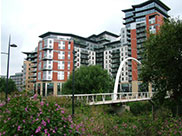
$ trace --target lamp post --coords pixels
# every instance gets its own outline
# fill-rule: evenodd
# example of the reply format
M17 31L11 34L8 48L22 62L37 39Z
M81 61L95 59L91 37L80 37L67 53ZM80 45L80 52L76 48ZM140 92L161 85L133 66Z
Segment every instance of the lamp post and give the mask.
M75 55L74 44L73 47L73 74L72 78L73 76L72 81L72 117L74 117L74 93L75 89L74 91L75 88L74 83L74 76L75 72L74 63Z
M6 104L8 100L7 101L8 95L8 84L9 70L9 63L10 57L9 59L10 53L10 47L16 47L18 46L14 44L10 44L11 40L11 36L9 36L9 41L8 48L8 52L7 56L8 54L7 65L7 72L6 85Z

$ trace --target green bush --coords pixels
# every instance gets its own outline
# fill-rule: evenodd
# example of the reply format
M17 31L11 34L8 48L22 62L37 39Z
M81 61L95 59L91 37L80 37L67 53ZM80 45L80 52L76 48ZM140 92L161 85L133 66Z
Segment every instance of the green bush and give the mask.
M127 104L130 106L130 110L134 115L145 114L147 113L145 112L150 112L152 109L152 105L148 102L134 102Z
M30 96L25 93L18 95L13 96L15 97L8 98L8 103L6 104L1 103L0 106L0 135L15 136L30 136L37 135L35 136L44 135L48 136L51 135L57 135L68 136L79 135L84 134L84 129L83 125L78 124L78 125L74 124L70 115L66 114L64 109L60 107L60 105L52 101L52 102L43 101L41 97L36 95L30 99Z

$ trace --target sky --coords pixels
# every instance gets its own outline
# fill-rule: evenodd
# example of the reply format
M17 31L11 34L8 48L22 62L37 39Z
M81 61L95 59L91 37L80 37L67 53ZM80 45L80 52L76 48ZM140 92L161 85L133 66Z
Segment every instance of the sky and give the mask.
M19 47L15 48L11 48L10 53L10 67L9 71L11 75L22 71L23 60L27 57L21 52L28 52L33 51L38 44L39 39L40 41L39 35L40 35L49 31L55 32L66 33L70 33L85 37L87 37L93 34L98 34L104 31L108 31L119 35L121 27L124 27L123 23L124 13L120 10L131 8L131 5L139 4L147 0L1 0L0 6L1 6L0 16L1 28L0 40L1 40L0 46L1 52L8 52L8 47L9 37L11 34L11 44L15 44ZM182 0L161 0L172 9L169 11L169 15L173 17L182 17ZM7 63L7 55L1 53L0 58L0 75L6 75Z

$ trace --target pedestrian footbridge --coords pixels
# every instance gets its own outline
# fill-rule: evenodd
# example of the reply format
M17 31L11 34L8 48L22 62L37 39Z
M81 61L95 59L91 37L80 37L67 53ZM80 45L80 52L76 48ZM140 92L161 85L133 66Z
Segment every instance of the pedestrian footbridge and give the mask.
M120 93L106 93L90 94L76 94L74 95L75 99L75 101L80 101L84 102L88 105L101 105L106 104L123 103L131 102L144 101L151 100L151 99L154 94L153 92L122 92ZM58 97L61 97L72 98L72 95L58 95Z

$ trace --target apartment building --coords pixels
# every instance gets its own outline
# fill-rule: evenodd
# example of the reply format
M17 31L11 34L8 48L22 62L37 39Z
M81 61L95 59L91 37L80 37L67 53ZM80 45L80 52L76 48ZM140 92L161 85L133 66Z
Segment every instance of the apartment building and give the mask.
M110 75L114 78L116 77L116 74L120 64L124 59L130 56L142 61L141 53L143 49L143 44L146 39L149 35L149 33L157 33L163 23L164 18L168 18L169 17L167 12L171 9L159 0L149 0L138 5L134 5L129 9L122 10L125 14L124 23L125 27L121 28L120 36L107 31L105 31L97 35L94 34L88 37L87 38L72 34L64 33L48 32L39 36L41 39L38 44L37 48L32 52L25 53L27 56L26 60L31 61L31 69L32 73L31 80L34 85L35 92L44 96L51 95L49 94L57 95L61 94L62 84L68 79L71 72L73 68L73 57L74 59L74 67L78 68L82 65L100 65L107 70ZM140 70L140 68L135 61L127 61L124 66L120 77L119 90L117 91L138 91L138 87L140 84L138 77ZM74 56L72 55L74 50Z
M126 28L127 32L127 43L130 48L131 46L131 56L139 60L142 60L141 54L144 42L149 35L149 33L151 33L155 34L155 33L159 32L160 26L163 24L164 18L168 18L169 17L168 12L171 9L159 0L149 0L147 1L137 5L133 5L132 8L128 9L122 10L125 14L125 19L124 17L125 22L124 24ZM132 91L138 91L138 87L140 83L139 81L138 83L138 75L140 71L140 68L135 61L132 61Z
M11 79L14 81L18 90L18 91L22 91L23 89L23 83L22 85L23 81L22 83L23 79L23 73L21 72L17 73L14 74L16 75L11 75L10 78Z
M23 81L22 82L24 90L29 91L33 91L33 86L32 79L34 76L32 72L33 63L31 61L25 60L23 63L23 67L22 65L23 71L22 69L23 77Z
M73 68L73 48L74 50L74 68L78 68L82 65L100 65L104 68L104 50L105 46L104 45L108 43L116 40L119 36L106 31L98 35L92 35L87 38L82 37L77 35L64 33L48 32L39 36L41 39L38 44L38 47L32 52L24 52L27 56L26 60L30 62L31 66L28 70L31 70L31 80L34 85L34 90L39 94L44 96L51 95L57 95L61 94L62 84L68 79L71 72Z

